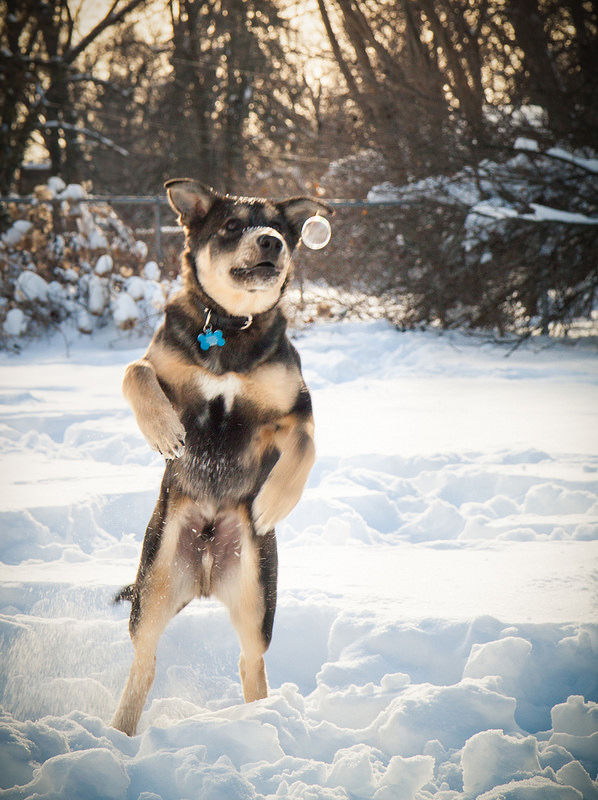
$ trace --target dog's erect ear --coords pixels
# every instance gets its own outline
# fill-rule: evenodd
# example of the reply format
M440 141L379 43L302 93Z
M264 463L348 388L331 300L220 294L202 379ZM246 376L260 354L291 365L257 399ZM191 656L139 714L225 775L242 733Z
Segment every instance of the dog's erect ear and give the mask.
M284 200L277 203L277 206L284 215L296 234L299 235L303 224L309 217L318 214L325 217L331 217L334 213L332 207L323 202L307 197L297 197Z
M188 227L192 221L204 218L219 195L210 187L188 178L168 180L164 185L167 190L168 199L171 206L178 215L181 224Z

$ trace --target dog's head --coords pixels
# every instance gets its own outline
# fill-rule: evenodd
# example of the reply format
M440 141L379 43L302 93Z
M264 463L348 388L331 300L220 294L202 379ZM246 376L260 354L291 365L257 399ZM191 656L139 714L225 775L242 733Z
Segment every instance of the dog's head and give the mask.
M223 195L191 179L173 179L165 184L169 201L186 233L187 243L185 280L195 281L205 294L232 316L242 316L262 313L276 304L288 279L292 264L291 255L299 240L302 224L313 214L330 215L333 211L325 204L307 197L292 198L280 201Z

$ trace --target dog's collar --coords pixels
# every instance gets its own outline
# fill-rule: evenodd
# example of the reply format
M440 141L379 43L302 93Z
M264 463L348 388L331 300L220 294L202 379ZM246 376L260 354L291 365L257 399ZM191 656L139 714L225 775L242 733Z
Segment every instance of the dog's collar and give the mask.
M204 330L209 327L215 326L227 330L232 330L241 331L250 327L253 321L253 315L241 316L235 316L217 313L208 307L204 307L204 313L205 317Z
M207 307L204 310L205 320L202 332L196 337L202 350L207 350L212 347L216 346L221 347L226 343L222 329L230 331L242 331L248 329L251 325L253 321L253 315L241 317L218 314ZM213 329L212 325L216 325L216 330Z

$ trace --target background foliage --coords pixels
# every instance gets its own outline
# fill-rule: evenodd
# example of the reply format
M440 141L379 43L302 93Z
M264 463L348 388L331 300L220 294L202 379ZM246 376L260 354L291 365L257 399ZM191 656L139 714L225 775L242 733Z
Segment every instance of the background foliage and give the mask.
M598 10L591 0L243 0L115 0L103 3L69 0L0 0L0 194L30 190L22 163L32 157L49 161L48 173L100 193L158 193L167 177L191 176L233 193L277 195L303 193L362 199L376 186L372 197L390 199L396 204L377 208L338 208L333 244L325 253L305 260L306 276L388 297L394 320L405 325L432 323L512 330L549 329L551 324L593 312L598 278L596 222L598 199L595 153L598 149ZM579 218L529 218L533 204L578 214ZM486 200L509 211L509 216L482 217L473 210ZM575 159L552 158L554 149L575 155ZM11 223L5 207L3 228Z

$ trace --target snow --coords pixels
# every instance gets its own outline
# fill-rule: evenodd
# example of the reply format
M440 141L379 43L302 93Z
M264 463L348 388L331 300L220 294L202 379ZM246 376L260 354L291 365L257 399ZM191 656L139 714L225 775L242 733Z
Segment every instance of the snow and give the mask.
M134 275L128 278L124 286L125 291L127 292L134 301L139 301L145 297L145 287L146 281L142 277Z
M514 218L537 222L552 221L567 224L579 224L594 225L598 224L598 217L589 217L583 214L556 209L535 203L528 204L533 209L533 213L520 213L511 207L489 202L481 202L472 207L470 213L497 219Z
M89 233L87 237L88 246L90 250L97 250L106 249L108 246L108 241L106 237L102 232L97 229L92 229Z
M51 176L47 181L47 186L51 191L53 196L56 197L60 195L66 188L65 182L58 176Z
M93 323L91 317L85 309L79 309L77 316L77 329L82 333L91 334L93 330Z
M157 281L147 280L143 284L143 292L142 299L146 302L149 307L155 311L162 312L166 302L164 291L162 284Z
M113 269L113 261L112 257L108 254L102 254L97 260L95 266L95 273L99 276L103 277L110 274Z
M48 284L46 280L36 273L30 270L24 270L17 279L15 287L15 296L17 299L35 302L35 301L43 303L48 301Z
M143 269L143 275L147 280L155 282L159 281L161 273L158 264L154 261L148 261L145 265ZM142 242L137 244L143 244Z
M546 152L549 156L573 163L585 169L590 172L598 173L598 159L594 158L584 158L569 152L559 147L551 147Z
M488 730L476 734L467 741L462 756L464 791L468 794L475 796L491 788L506 777L528 778L540 772L541 768L538 757L537 740L532 736L522 738L506 735L497 730Z
M88 309L90 313L97 316L102 315L110 299L109 283L107 278L103 278L96 274L89 276L88 289Z
M397 186L387 181L372 187L366 196L369 203L390 203L407 206L424 198L434 197L445 204L460 205L468 209L461 245L467 259L476 258L482 265L493 258L489 249L479 250L488 241L489 235L504 220L517 220L529 223L557 223L563 225L598 225L598 217L593 206L578 202L584 193L579 192L574 200L566 200L578 204L578 210L560 208L534 202L539 193L537 189L530 191L533 183L526 183L524 167L529 167L525 153L549 163L543 167L547 175L555 175L565 169L569 170L569 180L582 180L579 176L588 173L592 175L598 172L598 159L586 157L555 147L543 151L536 140L526 137L518 137L514 143L515 156L502 164L486 160L480 162L476 175L466 169L451 176L433 176L405 185Z
M124 327L135 322L139 316L139 312L135 302L136 296L131 294L125 290L117 295L113 302L113 318L119 327Z
M514 149L518 149L525 150L533 152L540 152L539 144L537 140L531 139L527 137L518 137L515 141L514 145Z
M138 240L106 203L83 204L78 201L87 197L84 188L74 184L66 186L60 178L53 177L43 186L36 187L36 204L27 207L27 213L34 215L40 212L43 223L17 218L0 240L0 250L5 268L5 296L0 304L0 329L7 339L2 343L16 350L26 346L30 338L44 336L49 326L68 319L67 324L88 336L107 326L128 330L136 328L140 335L147 335L155 329L163 312L166 299L178 282L166 279L160 282L160 269L156 261L146 261L148 249L144 242ZM58 196L62 200L65 234L54 236L45 224L51 211L46 201ZM49 283L40 275L47 272L48 258L66 265L56 267ZM24 213L18 207L14 213ZM12 290L12 301L7 300Z
M157 495L163 462L149 451L119 391L125 365L142 354L146 342L108 326L90 338L70 331L69 357L61 337L32 343L22 355L0 355L0 463L4 480L0 489L0 616L2 669L0 673L0 798L168 800L277 800L581 800L598 798L598 614L598 363L594 342L527 341L508 357L504 348L459 333L399 332L384 322L319 324L295 336L314 401L318 457L302 501L278 530L280 565L279 601L273 641L266 658L271 690L268 700L243 705L237 670L238 644L225 610L212 600L192 603L170 624L159 645L156 680L136 737L130 738L108 726L132 659L126 606L111 606L113 592L134 578L144 530ZM138 304L126 289L117 295L137 310Z
M573 696L568 699L566 703L558 705L553 708L551 713L554 731L590 736L598 732L598 706L591 706L585 703L582 697L577 696Z
M546 150L547 156L569 162L590 172L598 172L598 159L594 158L586 158L570 152L558 147L552 147ZM535 140L527 137L518 137L515 141L513 148L526 151L540 153L539 143Z
M81 185L77 184L68 184L58 195L58 199L75 202L85 199L87 197L87 193Z
M12 308L7 313L2 327L6 336L21 336L27 329L27 319L20 308Z
M11 226L6 232L2 234L1 238L7 247L16 247L31 230L33 226L31 222L27 220L15 220Z
M8 336L18 337L25 333L27 326L27 320L22 310L18 308L15 308L8 311L3 326L4 333Z

